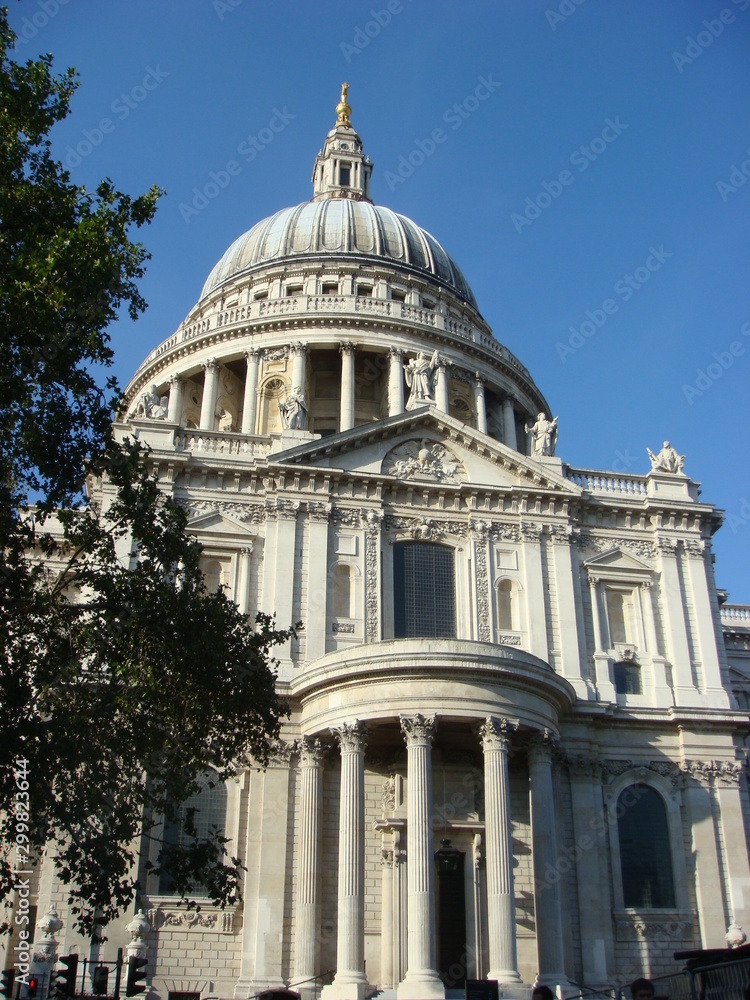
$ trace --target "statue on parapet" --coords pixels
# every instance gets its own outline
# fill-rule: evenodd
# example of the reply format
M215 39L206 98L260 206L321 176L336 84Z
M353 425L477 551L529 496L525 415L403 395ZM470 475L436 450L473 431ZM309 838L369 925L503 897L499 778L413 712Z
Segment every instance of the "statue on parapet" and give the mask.
M156 384L152 384L149 390L143 394L136 410L136 415L155 420L162 420L167 419L169 396L158 396Z
M652 466L652 471L664 472L675 474L681 473L686 456L680 456L671 446L669 441L665 441L661 450L656 456L648 447L647 450Z
M554 455L557 438L557 416L552 420L548 420L544 412L539 412L535 423L531 426L525 424L524 429L530 436L530 454L535 457L549 457Z
M404 365L404 372L407 385L410 390L410 395L405 408L409 410L431 403L435 404L434 377L434 370L441 360L437 351L428 359L426 352L420 351L416 357L409 360L408 364Z
M307 405L303 392L297 388L293 388L283 401L279 401L279 407L283 429L297 429L304 430L306 427L307 415Z

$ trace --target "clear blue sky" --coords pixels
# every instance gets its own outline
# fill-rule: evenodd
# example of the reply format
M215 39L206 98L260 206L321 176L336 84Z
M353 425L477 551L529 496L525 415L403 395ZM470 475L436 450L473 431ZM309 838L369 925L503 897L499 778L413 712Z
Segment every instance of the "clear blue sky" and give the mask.
M55 152L70 161L73 180L90 187L107 175L123 190L137 194L155 183L167 190L154 223L142 236L153 256L142 290L151 307L136 325L124 320L112 330L117 376L123 385L149 350L173 332L195 302L208 273L230 243L263 216L310 198L313 160L331 126L342 80L349 81L352 119L374 164L373 199L416 220L458 260L495 335L527 365L560 422L558 454L573 466L645 473L649 468L646 446L657 451L666 437L687 457L685 470L729 518L715 539L718 581L736 602L750 601L750 392L749 207L750 203L750 0L591 0L459 2L443 0L272 0L9 0L11 25L27 36L16 57L52 52L58 69L75 65L82 81L69 119L55 130ZM213 173L227 181L196 215L185 210ZM419 165L403 180L396 173L410 159ZM445 138L432 149L426 141L437 127ZM232 159L239 165L234 176L220 176Z

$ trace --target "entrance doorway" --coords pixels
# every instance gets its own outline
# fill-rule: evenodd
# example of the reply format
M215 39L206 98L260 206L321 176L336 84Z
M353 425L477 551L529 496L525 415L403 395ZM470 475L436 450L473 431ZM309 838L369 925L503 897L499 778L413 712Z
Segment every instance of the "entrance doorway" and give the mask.
M440 976L447 989L463 988L465 984L467 956L466 947L466 925L464 871L465 854L450 846L450 840L442 840L440 849L435 854L437 877L436 909L437 913L437 965Z

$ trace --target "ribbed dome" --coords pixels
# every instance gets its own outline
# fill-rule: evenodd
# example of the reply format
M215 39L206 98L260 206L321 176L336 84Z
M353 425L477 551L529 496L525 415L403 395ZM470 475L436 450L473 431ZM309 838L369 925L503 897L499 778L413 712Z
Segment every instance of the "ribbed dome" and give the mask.
M233 243L210 273L201 294L202 299L230 279L273 262L319 256L324 258L347 256L388 261L448 287L462 299L477 309L474 296L459 268L432 236L409 219L369 202L334 198L310 202L282 210L257 224Z

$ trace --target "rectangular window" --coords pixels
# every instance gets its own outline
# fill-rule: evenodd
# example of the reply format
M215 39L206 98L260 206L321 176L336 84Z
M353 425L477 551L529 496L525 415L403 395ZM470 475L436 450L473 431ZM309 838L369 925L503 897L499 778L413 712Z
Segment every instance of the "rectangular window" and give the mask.
M392 289L391 293L391 297L393 301L405 302L406 298L406 292L396 289Z
M372 297L373 290L372 286L368 285L357 285L357 297Z
M322 295L337 295L338 293L339 287L337 283L323 283L322 288Z
M257 300L268 299L268 290L258 291L254 293L254 300L259 301Z
M303 285L290 285L286 287L286 296L295 296L303 294Z
M339 182L341 186L350 186L350 176L351 172L349 164L341 164L339 170Z
M394 592L394 638L429 637L456 637L455 611L455 585L454 552L450 547L424 542L401 542L393 546Z

